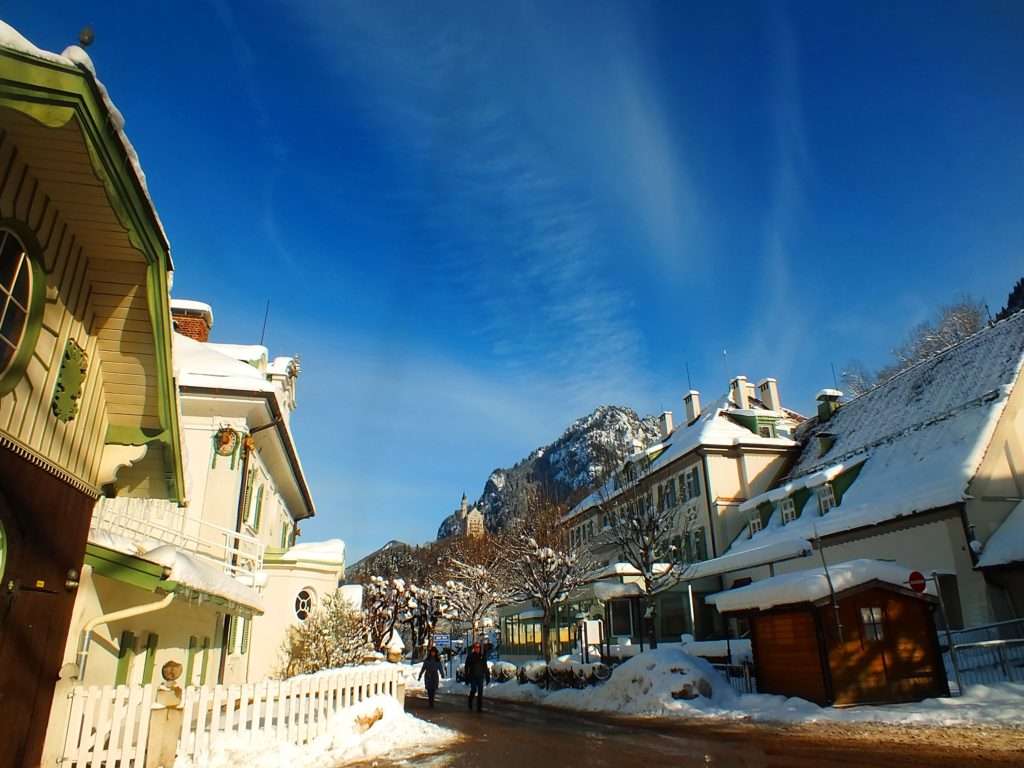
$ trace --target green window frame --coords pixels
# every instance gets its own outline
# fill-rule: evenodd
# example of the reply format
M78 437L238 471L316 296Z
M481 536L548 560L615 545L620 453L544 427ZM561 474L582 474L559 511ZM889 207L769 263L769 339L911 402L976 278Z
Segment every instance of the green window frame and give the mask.
M206 685L208 666L210 651L210 641L209 637L204 637L202 644L202 657L200 673L200 685Z
M251 619L247 618L242 618L242 631L240 651L241 655L246 655L249 650L251 631Z
M186 666L184 678L185 685L192 685L196 651L198 644L198 640L196 636L189 636L186 658Z
M125 630L121 633L118 649L118 660L115 675L115 685L123 685L127 684L129 672L134 654L134 648L135 636L131 631Z
M260 485L257 491L254 515L253 516L253 527L258 533L260 529L262 506L265 485Z
M155 658L159 640L159 636L154 633L149 633L147 639L144 664L143 673L143 684L147 684L152 683L155 665Z
M0 248L13 241L19 245L23 256L17 276L11 275L11 287L22 280L20 276L23 272L29 281L26 300L27 306L21 307L21 302L14 302L19 312L23 311L25 315L10 359L5 366L0 366L0 396L6 395L14 389L24 376L25 370L35 349L41 327L46 285L46 276L41 266L41 248L32 230L25 223L15 219L0 219ZM0 289L0 318L4 317L8 302L8 292Z

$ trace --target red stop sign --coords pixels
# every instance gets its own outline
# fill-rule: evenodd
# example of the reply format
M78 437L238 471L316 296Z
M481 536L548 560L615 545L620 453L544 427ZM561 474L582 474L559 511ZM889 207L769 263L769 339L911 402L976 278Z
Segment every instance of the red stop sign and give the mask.
M922 573L918 571L912 571L909 576L908 581L910 587L917 592L924 592L926 585L926 580Z

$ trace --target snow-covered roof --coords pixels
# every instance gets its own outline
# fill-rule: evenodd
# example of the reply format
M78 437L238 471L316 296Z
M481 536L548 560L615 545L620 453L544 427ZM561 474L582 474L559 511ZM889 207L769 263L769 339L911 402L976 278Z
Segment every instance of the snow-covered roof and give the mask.
M597 580L615 576L640 576L641 572L633 565L627 562L615 562L603 567L592 574L591 578ZM671 569L671 565L667 563L657 563L653 564L653 575L662 575L666 573Z
M660 454L652 461L649 472L653 472L676 461L701 446L732 447L739 444L781 448L788 448L796 445L795 441L785 438L770 438L759 435L731 418L729 414L741 416L781 416L778 412L759 407L756 403L740 411L727 394L702 409L700 416L691 423L678 425L666 439L656 446L651 446L633 458L663 448ZM612 490L614 479L609 479L604 487L596 490L584 499L566 515L565 519L569 519L618 494Z
M783 527L779 510L775 510L767 525L750 538L736 540L730 552L761 546L786 538L812 539L964 501L967 487L976 474L1024 361L1024 311L986 328L962 342L906 370L841 407L827 421L808 430L806 442L786 484L741 506L747 510L764 500L775 502L800 487L812 487L853 466L861 465L858 476L843 495L841 505L818 517L812 495L799 518ZM830 434L832 445L824 455L815 436L821 433Z
M637 583L629 583L607 582L593 582L592 589L593 595L597 600L606 601L618 598L636 597L643 596L645 591L642 585Z
M239 361L249 364L258 364L265 366L269 358L269 352L266 346L260 345L230 344L209 342L206 344L220 353Z
M740 588L728 590L708 596L705 600L715 605L720 613L755 609L764 610L777 606L818 601L829 597L832 592L838 593L874 581L879 581L907 588L911 569L892 562L868 559L859 559L828 566L828 577L824 568L816 568L770 577ZM935 594L933 583L927 582L926 593Z
M680 581L691 581L709 576L719 575L743 569L756 567L809 555L813 551L810 542L797 538L787 538L767 545L730 553L705 561L688 564L680 575Z
M16 51L44 61L82 70L88 73L92 79L106 109L110 124L114 130L122 146L134 175L145 198L165 245L169 248L169 242L161 220L149 192L145 174L142 168L137 152L124 131L125 119L114 104L106 88L97 76L94 64L85 50L76 45L68 46L60 55L39 48L8 24L0 20L0 47Z
M231 602L262 612L262 600L256 592L201 558L183 551L172 545L145 538L131 538L99 528L91 527L87 538L90 543L162 566L169 570L168 581L177 583L179 588L222 598Z
M317 542L306 542L294 545L280 556L281 560L301 562L318 563L343 566L345 557L345 545L343 540L336 538Z
M1024 502L1020 502L1011 512L1000 526L989 538L985 545L977 565L983 568L1024 562Z
M170 569L168 580L176 582L179 587L185 587L193 591L222 598L230 602L263 612L263 599L253 590L245 586L222 570L198 557L167 544L147 552L143 558Z
M276 387L258 369L234 356L225 353L222 348L230 345L222 345L200 342L176 332L173 336L174 359L179 386L209 387L242 391L274 392Z

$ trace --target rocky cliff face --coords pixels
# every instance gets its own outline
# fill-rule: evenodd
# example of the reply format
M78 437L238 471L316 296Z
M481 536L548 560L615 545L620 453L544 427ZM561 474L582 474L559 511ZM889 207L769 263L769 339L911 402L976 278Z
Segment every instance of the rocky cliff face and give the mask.
M532 488L544 489L552 497L560 501L571 501L581 496L605 470L602 462L610 454L619 460L632 450L633 441L638 440L645 446L660 439L657 421L654 417L640 418L633 409L617 406L601 406L589 415L576 421L554 442L534 451L511 468L495 469L486 480L481 497L474 503L483 511L486 527L492 531L500 530L525 511L525 501ZM457 531L456 515L452 514L443 521L438 531L438 539L446 538Z

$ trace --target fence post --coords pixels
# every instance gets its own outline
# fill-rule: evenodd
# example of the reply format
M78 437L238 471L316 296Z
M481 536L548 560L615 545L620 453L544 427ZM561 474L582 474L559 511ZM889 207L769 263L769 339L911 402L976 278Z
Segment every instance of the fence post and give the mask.
M182 689L174 684L182 672L182 664L170 660L161 669L164 682L160 686L156 695L156 700L150 712L150 720L145 760L145 768L169 768L174 765L183 722Z

